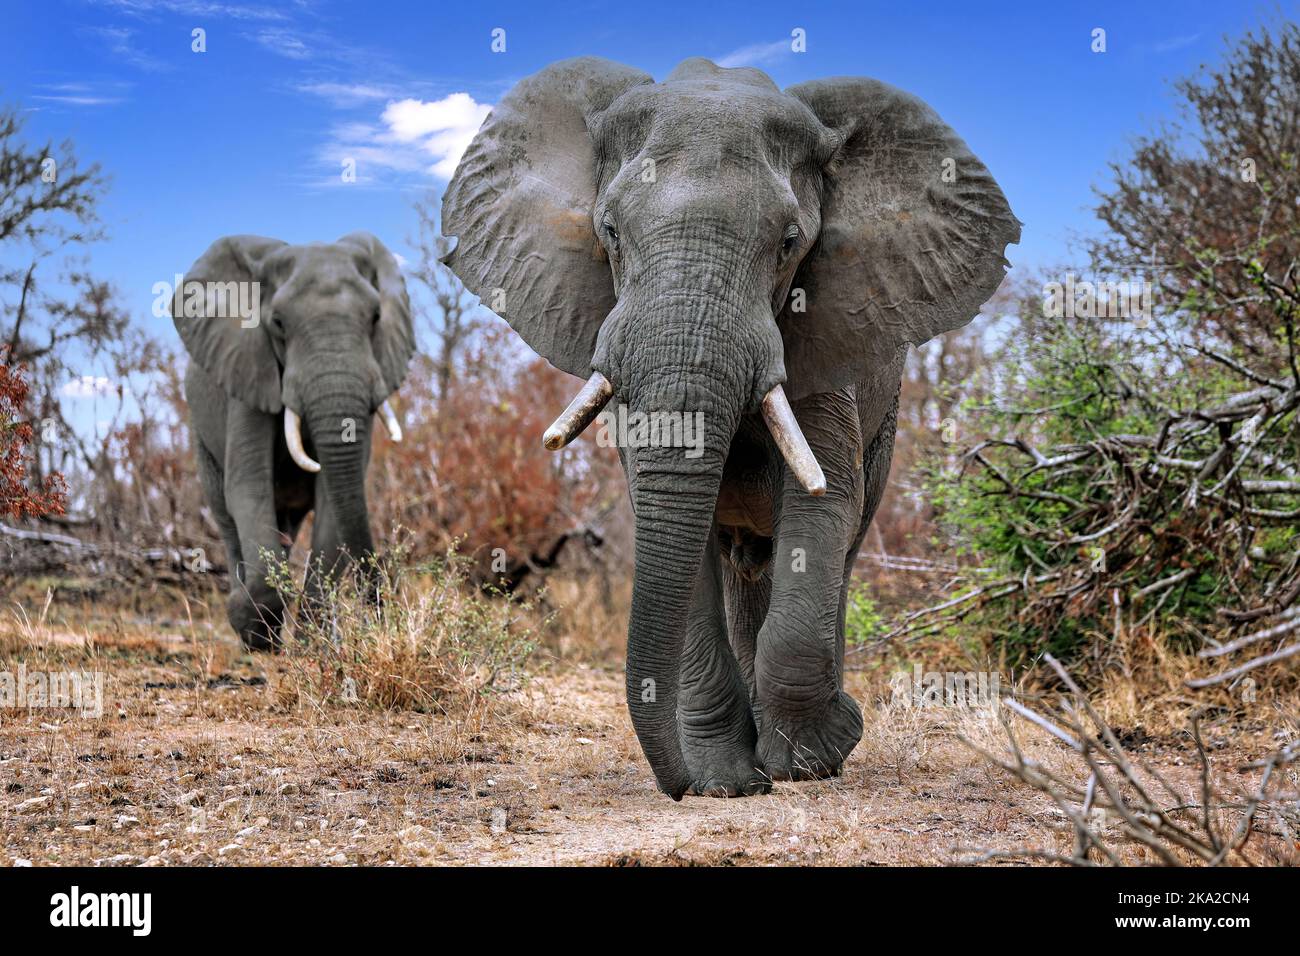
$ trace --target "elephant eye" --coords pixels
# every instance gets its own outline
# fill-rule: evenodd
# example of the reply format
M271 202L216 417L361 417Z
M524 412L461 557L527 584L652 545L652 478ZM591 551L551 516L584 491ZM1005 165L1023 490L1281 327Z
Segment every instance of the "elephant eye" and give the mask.
M799 239L799 230L797 225L791 225L787 230L782 241L782 252L783 256L787 256L794 251Z
M620 247L618 233L612 221L606 219L603 224L604 231L615 254L618 254Z

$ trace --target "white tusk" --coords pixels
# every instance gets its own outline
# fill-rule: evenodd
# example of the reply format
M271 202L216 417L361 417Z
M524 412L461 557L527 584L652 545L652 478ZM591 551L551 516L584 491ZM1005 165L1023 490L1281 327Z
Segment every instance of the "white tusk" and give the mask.
M308 456L303 447L300 416L291 409L286 406L284 410L284 433L290 455L296 464L305 471L316 473L321 470L320 464Z
M543 443L546 448L553 451L558 450L574 440L595 418L612 397L614 389L610 382L599 372L594 372L569 405L546 431L543 437Z
M779 383L763 398L762 413L771 433L785 460L796 477L811 496L825 495L826 484L824 475L796 420L782 387Z
M382 405L380 411L391 439L395 443L401 443L403 435L400 423L397 416L391 407L387 399Z

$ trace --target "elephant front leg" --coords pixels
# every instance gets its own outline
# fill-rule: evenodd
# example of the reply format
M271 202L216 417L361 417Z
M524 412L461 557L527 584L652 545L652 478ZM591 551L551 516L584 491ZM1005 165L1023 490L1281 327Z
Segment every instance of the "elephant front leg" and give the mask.
M863 500L862 441L853 389L812 396L797 407L799 423L826 475L827 493L819 499L807 495L786 469L777 515L771 571L772 587L769 610L758 635L755 664L755 717L759 729L758 755L774 780L816 779L837 774L862 734L862 715L857 703L843 691L843 637L840 613L846 556L860 524Z
M225 499L223 465L200 440L195 439L195 447L197 472L212 516L219 530L226 552L228 568L233 582L238 566L242 559L238 529L227 508Z
M229 410L223 488L226 509L237 531L239 560L231 567L228 612L230 623L247 648L258 650L271 650L278 647L285 607L282 595L268 581L271 561L283 561L287 555L285 541L278 524L275 505L273 456L277 418L251 409L232 399Z
M692 781L691 792L698 795L732 797L766 793L770 788L769 780L755 754L757 735L748 700L748 690L728 640L721 584L721 568L716 529L710 537L697 580L690 610L680 678L677 716L683 755Z

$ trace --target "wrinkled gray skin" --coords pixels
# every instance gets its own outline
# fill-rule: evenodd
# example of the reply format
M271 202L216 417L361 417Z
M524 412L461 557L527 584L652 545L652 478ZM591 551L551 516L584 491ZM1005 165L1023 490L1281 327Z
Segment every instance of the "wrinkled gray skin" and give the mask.
M277 646L284 613L283 598L268 583L265 553L284 559L306 515L315 508L307 593L319 596L321 576L373 551L365 492L373 413L402 382L414 346L407 294L396 261L376 237L359 231L335 243L296 245L256 236L230 236L216 241L185 275L186 283L258 282L261 314L252 328L209 302L201 316L172 315L191 357L185 383L199 473L209 507L221 531L230 567L228 619L247 647L266 650ZM303 470L290 458L284 431L284 407L300 414L305 449L322 467L318 474Z
M764 793L772 780L835 775L861 736L861 711L843 689L845 596L853 559L880 499L891 459L902 364L907 347L969 322L1002 279L1006 243L1018 241L1019 226L992 177L957 136L921 101L871 79L845 78L805 83L781 92L764 73L688 59L660 84L643 72L593 57L560 62L521 82L496 106L464 157L443 201L443 230L459 242L447 261L467 285L557 367L584 378L600 371L631 411L703 412L708 437L702 457L688 459L681 448L621 448L636 521L635 575L628 636L627 691L632 722L661 789L676 800L686 792L729 796ZM793 478L758 411L764 394L781 382L826 477L827 494L813 498Z

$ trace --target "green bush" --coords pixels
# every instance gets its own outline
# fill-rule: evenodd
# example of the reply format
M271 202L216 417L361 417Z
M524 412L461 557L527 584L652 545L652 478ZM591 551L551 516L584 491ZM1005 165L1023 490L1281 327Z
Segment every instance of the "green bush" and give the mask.
M865 582L856 581L851 584L847 597L846 610L846 644L851 647L869 644L883 636L888 630L887 623L870 594L870 589Z
M1084 319L1043 321L1033 300L1022 304L1020 331L995 359L991 385L965 404L966 433L980 436L957 456L941 454L923 463L924 480L948 546L984 571L973 583L987 590L959 610L965 626L981 630L1018 662L1047 651L1066 658L1113 631L1117 605L1130 623L1156 624L1176 641L1196 639L1225 623L1222 611L1252 607L1286 574L1295 546L1300 494L1251 495L1259 481L1289 481L1300 465L1300 443L1293 392L1281 386L1234 412L1221 412L1261 386L1245 370L1245 358L1212 361L1188 345L1184 327L1196 317L1190 308L1176 312L1163 326L1148 329Z

